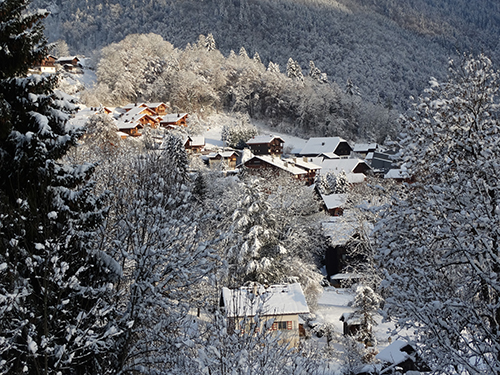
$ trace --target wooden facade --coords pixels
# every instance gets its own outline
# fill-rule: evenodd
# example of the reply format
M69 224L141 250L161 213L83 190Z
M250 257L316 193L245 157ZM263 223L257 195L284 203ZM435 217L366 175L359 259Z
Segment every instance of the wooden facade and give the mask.
M168 128L168 127L177 126L181 126L185 127L187 126L187 122L188 114L186 113L179 113L175 114L168 114L163 117L160 121L160 126Z
M246 142L250 149L254 155L282 155L283 151L284 140L280 137L274 136L256 136Z
M119 132L122 132L134 137L141 136L142 134L142 130L144 129L144 125L138 123L133 126L134 127L126 128L120 127L118 128ZM123 139L124 137L122 136L121 138Z

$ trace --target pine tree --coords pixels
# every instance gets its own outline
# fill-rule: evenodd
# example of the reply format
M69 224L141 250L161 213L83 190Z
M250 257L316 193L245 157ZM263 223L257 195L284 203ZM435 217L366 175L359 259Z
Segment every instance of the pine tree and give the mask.
M206 41L206 47L207 51L213 51L217 49L215 40L212 33L209 33L206 38L205 43Z
M67 124L74 107L67 96L54 91L57 77L41 75L26 76L29 67L47 54L48 50L41 23L46 12L27 12L28 1L9 0L0 3L1 24L0 31L0 128L0 281L0 373L103 373L105 367L112 367L114 338L120 331L113 323L113 309L108 306L110 282L121 272L116 263L105 254L95 250L92 244L94 230L103 217L100 200L92 195L92 185L88 182L93 170L93 165L63 165L59 160L82 134L82 130Z
M303 81L304 79L302 71L300 65L295 61L291 58L289 58L286 69L287 75L290 78L295 79L299 81Z
M328 81L326 73L322 73L321 70L316 67L313 61L310 61L309 64L310 69L309 74L309 76L315 80L320 83L327 83Z
M239 56L243 58L248 58L248 54L245 48L243 47L241 47L239 52Z

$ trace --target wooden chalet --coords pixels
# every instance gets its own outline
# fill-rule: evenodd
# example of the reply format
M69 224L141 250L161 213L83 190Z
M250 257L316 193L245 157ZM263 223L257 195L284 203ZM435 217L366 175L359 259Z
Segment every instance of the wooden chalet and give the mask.
M57 64L63 68L65 70L69 72L81 72L82 67L80 63L80 59L76 56L67 56L65 57L59 57L55 62L55 64Z
M60 65L71 65L78 68L80 59L76 56L68 56L64 57L60 57L54 62Z
M266 330L270 333L277 332L281 333L281 342L292 347L298 347L300 334L299 314L309 314L309 309L301 287L299 283L285 285L272 285L268 287L256 285L233 289L223 288L221 293L220 306L228 319L230 331L251 332L251 333ZM258 317L257 324L255 318Z
M144 125L140 123L136 122L135 123L129 122L117 122L118 131L127 135L136 137L142 135L142 130L144 129ZM127 138L122 135L121 136L122 139Z
M122 107L121 108L125 114L125 112L128 112L133 109L138 107L143 108L148 107L142 103L129 103Z
M246 142L250 149L254 155L282 155L283 151L284 140L281 137L272 135L260 135L252 138Z
M44 58L36 64L35 63L34 69L38 71L40 71L40 73L56 73L56 63L55 65L57 58L52 55L48 55L48 56Z
M263 155L259 156L254 156L237 167L245 166L252 173L263 173L270 172L274 175L278 176L283 174L287 174L294 178L307 181L307 173L304 169L297 167L293 164L281 159L280 157L268 155Z
M160 103L142 103L142 106L146 107L155 111L155 113L159 116L165 116L167 113L167 104L162 102L158 102Z
M301 151L300 151L299 155L302 156L314 157L323 154L327 154L332 153L336 155L341 157L345 157L349 156L352 150L351 146L349 145L347 141L339 137L317 137L315 138L309 138Z
M197 137L193 136L194 137L188 137L185 141L184 146L187 152L190 153L201 153L203 150L205 146L205 139L202 135Z
M145 127L149 126L152 128L157 128L158 124L154 117L154 111L148 108L140 107L135 107L127 112L122 114L117 120L116 123L118 130L128 134L132 136L138 136L142 135L142 131Z
M316 176L319 172L321 168L321 166L314 164L311 159L306 157L300 158L288 158L283 160L296 166L306 171L306 175L303 177L306 181L306 184L310 186L314 183Z
M207 155L209 164L209 167L214 169L220 167L223 162L228 169L232 170L236 169L237 162L238 156L238 152L233 150L229 150L231 151L214 152Z
M326 211L332 216L343 216L343 209L347 201L347 194L331 194L327 195L323 194L320 194L324 204Z
M162 117L160 121L159 122L160 126L167 128L172 127L176 127L181 126L185 127L187 126L187 122L188 114L186 113L177 113L175 114L168 114Z

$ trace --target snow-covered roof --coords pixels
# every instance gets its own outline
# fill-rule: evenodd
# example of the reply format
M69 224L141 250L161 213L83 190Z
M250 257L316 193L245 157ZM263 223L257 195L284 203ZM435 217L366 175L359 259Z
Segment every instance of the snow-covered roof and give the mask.
M117 131L117 135L122 138L126 138L129 137L129 134L119 131Z
M404 179L409 177L408 173L406 170L398 169L390 169L384 176L384 178L389 179Z
M161 118L161 122L172 123L174 123L187 116L189 114L187 113L176 113L172 114L169 114L165 115Z
M261 135L255 136L250 139L246 142L248 145L255 144L266 144L271 142L272 140L277 139L281 140L284 144L284 140L281 137L270 134L264 134L266 135Z
M319 155L323 153L332 153L336 150L340 143L345 142L347 143L347 141L339 137L316 137L314 138L310 138L306 143L300 153L300 155Z
M142 103L145 105L149 108L156 108L160 106L161 105L167 105L163 102L156 102L154 103Z
M329 277L331 278L329 279L343 280L358 279L362 277L362 275L361 274L351 273L339 273Z
M233 155L238 153L235 151L224 151L222 152L212 152L207 155L209 159L211 159L215 158L219 155L223 158L229 158Z
M361 324L361 320L360 317L355 315L351 312L346 312L341 315L340 320L350 325L357 325Z
M304 314L309 313L309 309L300 284L296 283L284 285L273 285L266 288L262 285L253 287L243 287L239 289L234 289L222 288L222 296L227 316L230 317L250 317L258 314L262 316L279 315Z
M327 195L321 194L321 196L328 210L338 208L344 206L347 201L347 194L331 194Z
M133 107L127 112L123 114L122 118L129 118L129 119L141 114L141 112L147 111L145 112L152 111L152 110L146 107Z
M297 167L291 163L281 159L281 158L268 155L260 155L258 156L254 156L251 160L255 158L263 161L269 164L286 171L294 175L304 175L308 173L304 169Z
M140 122L136 121L124 121L120 119L121 120L116 121L116 125L119 130L126 129L134 129L132 128L138 127L142 128L144 127Z
M361 183L365 181L366 177L363 173L347 173L346 176L348 182L352 184L354 184Z
M304 158L288 158L283 160L294 164L297 166L306 170L318 170L322 167L318 165L313 163L311 159L307 158L306 157L304 161Z
M400 350L408 345L408 342L400 340L396 340L376 355L376 357L378 360L392 364L399 364L407 360L411 356L407 353Z
M70 61L75 59L79 60L80 59L76 56L62 56L64 57L60 57L56 60L59 61Z
M205 137L203 136L192 136L191 139L191 146L204 146L205 144Z
M363 164L367 169L371 169L365 161L357 158L349 158L327 159L313 158L314 162L315 163L322 167L321 174L325 174L329 172L332 172L336 174L340 173L343 171L347 174L352 172L358 165Z
M353 147L353 152L365 153L376 150L378 148L378 144L376 143L370 143L368 144L355 144Z
M319 155L319 157L323 158L332 159L338 159L341 157L339 156L333 152L324 152Z
M353 235L357 232L358 226L356 222L349 221L344 218L339 217L337 218L331 218L329 222L324 222L320 225L322 225L323 232L326 237L329 237L331 246L344 245L351 240Z

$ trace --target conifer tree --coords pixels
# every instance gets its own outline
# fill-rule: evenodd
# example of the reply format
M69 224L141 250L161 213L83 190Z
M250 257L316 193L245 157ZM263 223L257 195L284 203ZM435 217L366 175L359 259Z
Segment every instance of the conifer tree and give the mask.
M57 78L52 75L27 75L28 69L48 53L41 21L48 14L44 11L27 12L28 0L8 0L0 3L0 177L0 286L0 373L80 373L104 373L104 367L112 368L113 358L109 354L113 344L113 337L120 332L113 324L112 310L106 306L110 282L119 270L115 263L104 254L93 250L91 243L93 230L103 217L99 199L91 194L92 186L88 181L93 170L93 165L62 165L60 159L82 134L81 129L67 125L74 106L66 96L53 90Z

